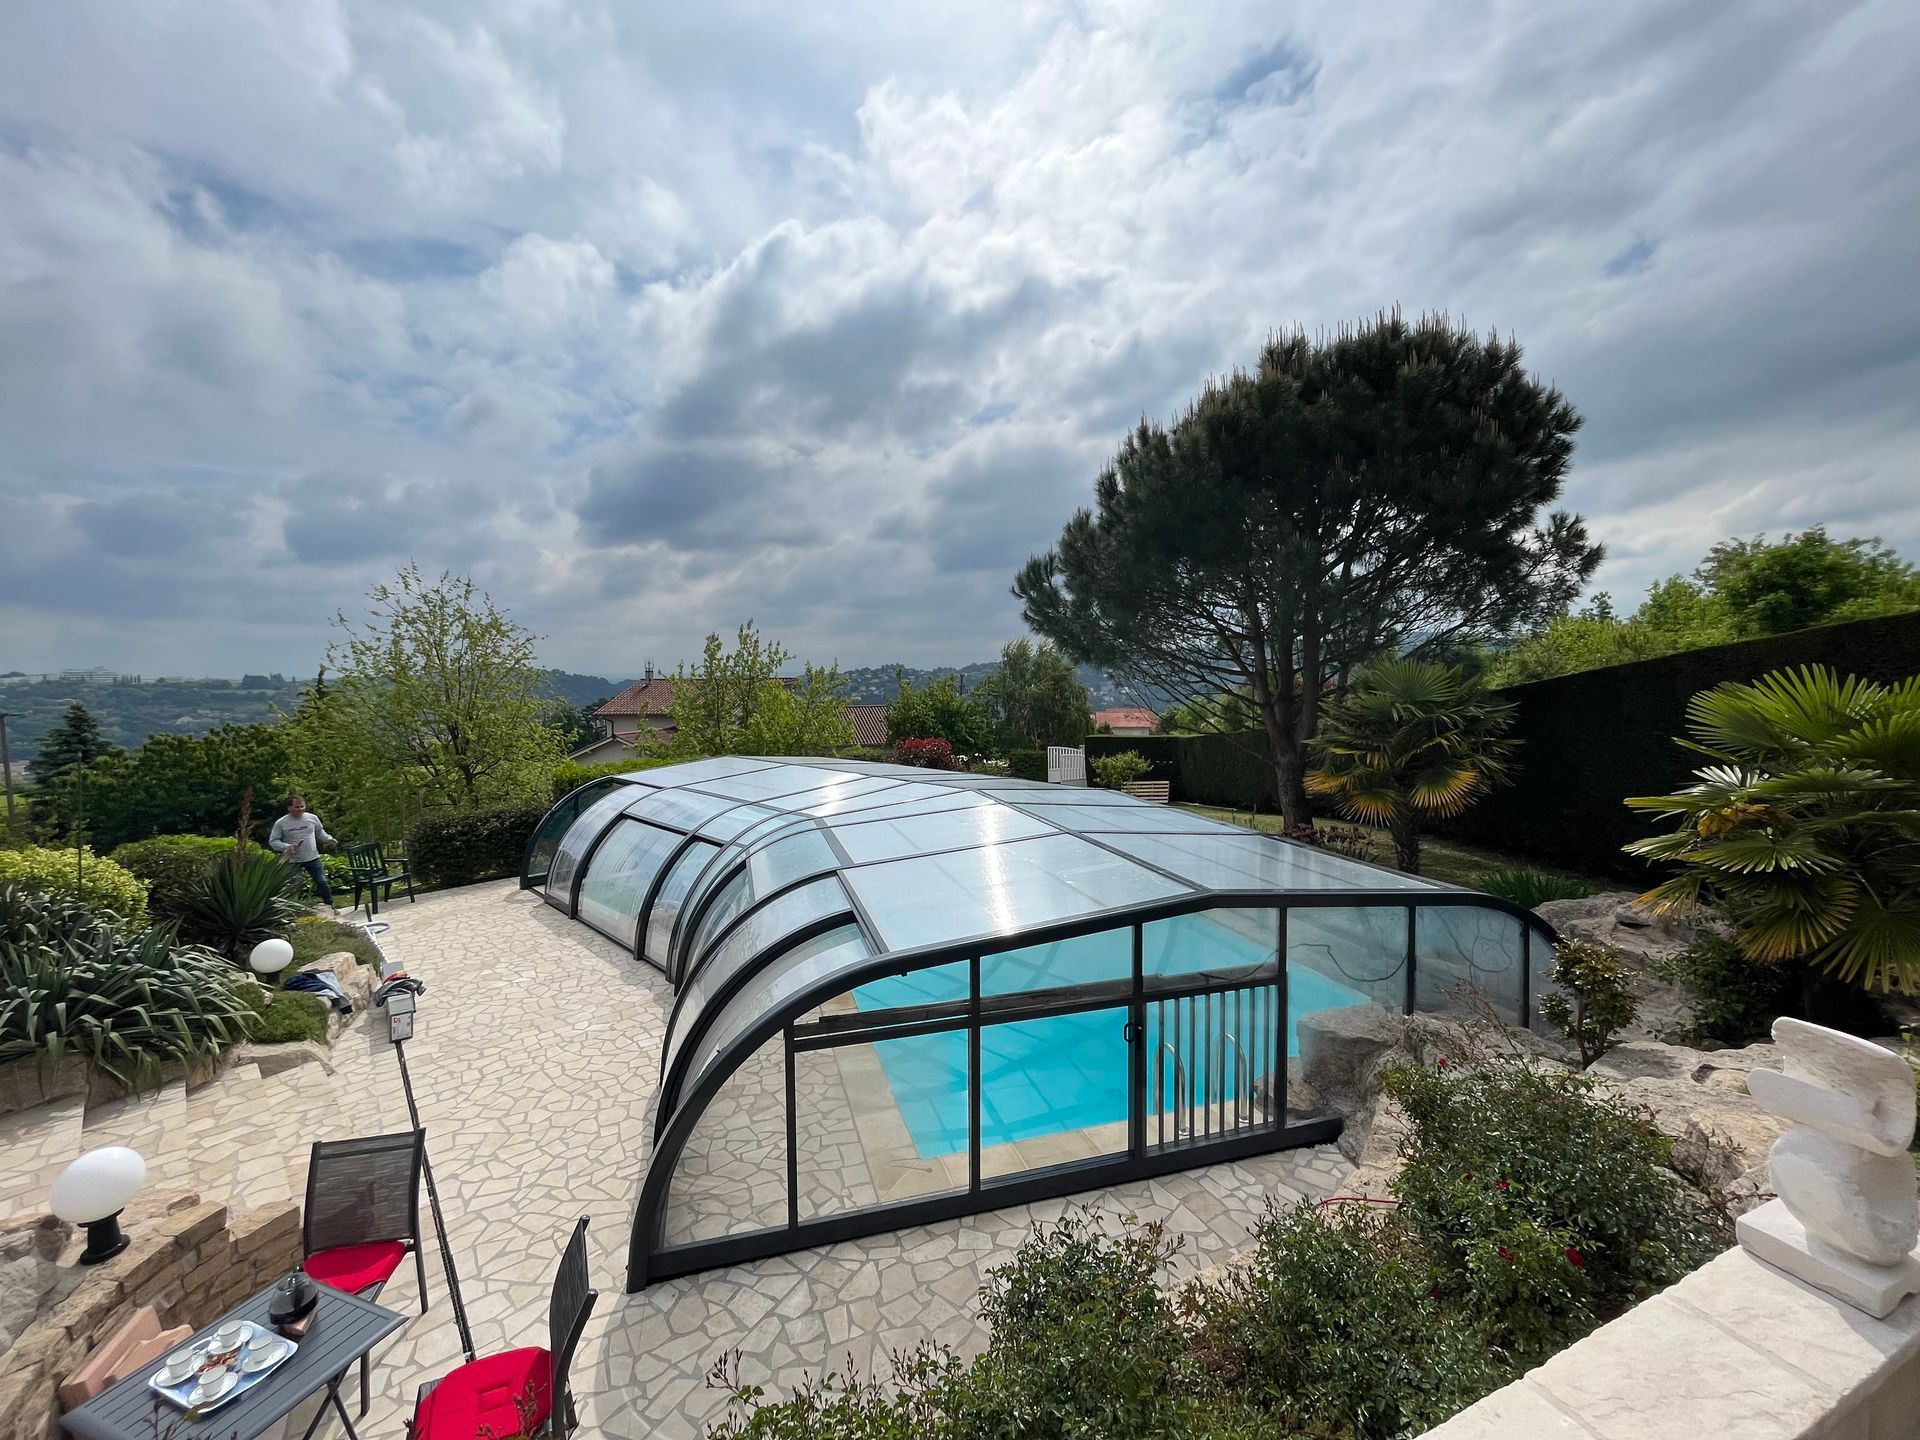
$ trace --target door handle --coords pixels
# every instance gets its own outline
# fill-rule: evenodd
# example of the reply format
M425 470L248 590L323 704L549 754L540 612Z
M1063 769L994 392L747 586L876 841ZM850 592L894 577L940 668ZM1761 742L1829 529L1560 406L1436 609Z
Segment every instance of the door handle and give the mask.
M1122 1033L1124 1042L1130 1044L1140 1039L1141 1028L1137 1023L1130 1020L1124 1024Z

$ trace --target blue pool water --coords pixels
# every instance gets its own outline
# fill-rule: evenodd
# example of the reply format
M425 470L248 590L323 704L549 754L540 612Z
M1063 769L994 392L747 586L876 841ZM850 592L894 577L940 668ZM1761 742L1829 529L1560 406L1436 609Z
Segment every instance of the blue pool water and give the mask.
M1128 1113L1127 1010L1123 1006L1078 1014L988 1025L981 1032L981 1119L983 1147L1124 1121ZM965 1152L969 1141L967 1035L959 1031L876 1043L881 1064L917 1152L924 1157ZM1143 964L1147 973L1173 975L1269 960L1273 952L1202 915L1151 925ZM1126 941L1102 936L1009 955L999 987L983 962L983 991L1038 988L1038 983L1123 979L1132 964ZM869 983L854 992L863 1011L965 997L969 981L962 963ZM1298 1056L1298 1018L1320 1010L1366 1003L1367 997L1303 966L1288 965L1287 1055ZM1275 1020L1272 990L1246 991L1231 1019L1220 1024L1215 996L1216 1031L1230 1028L1250 1055L1271 1055ZM1159 1005L1148 1000L1149 1096L1156 1094L1150 1066L1159 1054ZM1204 1072L1193 1079L1201 1092L1233 1099L1237 1077L1230 1072L1208 1087ZM1180 1037L1189 1068L1206 1065L1204 1040L1189 1042L1183 1007ZM1251 1073L1265 1075L1271 1064L1255 1063Z

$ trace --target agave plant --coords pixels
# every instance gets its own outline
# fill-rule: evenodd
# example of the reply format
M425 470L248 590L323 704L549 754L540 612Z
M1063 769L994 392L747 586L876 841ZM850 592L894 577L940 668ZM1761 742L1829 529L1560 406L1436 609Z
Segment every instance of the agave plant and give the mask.
M300 914L300 907L289 894L289 868L274 854L252 847L227 853L198 876L188 889L180 909L179 932L183 939L209 946L234 961L261 940L286 933Z
M129 938L111 920L74 901L13 886L0 886L0 1064L30 1056L52 1064L72 1054L132 1089L150 1082L164 1063L211 1058L243 1037L251 1012L228 964L207 950L173 946L165 927L149 928Z
M1695 770L1695 783L1675 795L1630 798L1627 805L1679 822L1673 831L1629 844L1630 853L1683 867L1642 897L1655 911L1670 912L1703 903L1718 905L1733 923L1736 942L1748 957L1762 961L1806 961L1871 989L1920 990L1920 676L1885 686L1815 666L1771 674L1751 684L1726 684L1694 696L1687 707L1690 738L1678 742L1712 762Z
M1419 818L1457 815L1488 789L1505 782L1514 742L1501 738L1513 722L1514 706L1492 698L1482 683L1455 667L1409 659L1393 659L1371 666L1357 679L1345 697L1326 706L1314 746L1315 765L1305 781L1310 793L1333 797L1348 818L1385 827L1393 839L1398 869L1418 874L1420 861Z

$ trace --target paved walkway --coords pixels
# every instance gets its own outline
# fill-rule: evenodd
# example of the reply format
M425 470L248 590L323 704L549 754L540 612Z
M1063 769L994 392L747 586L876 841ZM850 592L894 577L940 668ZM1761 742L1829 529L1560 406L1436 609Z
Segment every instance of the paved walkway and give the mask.
M1350 1169L1331 1147L1283 1154L826 1247L660 1284L634 1296L623 1293L628 1227L646 1156L659 1046L671 993L658 973L508 882L438 894L382 913L394 923L383 944L428 985L408 1059L478 1349L545 1343L547 1285L571 1220L589 1215L592 1271L602 1296L573 1369L585 1433L617 1437L697 1437L721 1412L724 1397L706 1384L713 1363L738 1350L742 1378L781 1394L807 1374L847 1362L884 1369L889 1352L931 1338L966 1348L981 1343L973 1299L988 1270L1010 1256L1030 1223L1096 1197L1115 1212L1162 1220L1188 1243L1183 1264L1197 1269L1241 1249L1266 1197L1330 1194ZM376 1358L373 1409L360 1433L398 1440L417 1385L458 1361L457 1339L436 1258L429 1263L430 1312L414 1318ZM335 1046L333 1082L312 1103L369 1106L363 1131L394 1126L400 1086L393 1051L372 1026L357 1025ZM418 1308L409 1266L384 1296L396 1309ZM311 1133L338 1132L341 1117L313 1112ZM275 1115L276 1135L300 1129L298 1111Z

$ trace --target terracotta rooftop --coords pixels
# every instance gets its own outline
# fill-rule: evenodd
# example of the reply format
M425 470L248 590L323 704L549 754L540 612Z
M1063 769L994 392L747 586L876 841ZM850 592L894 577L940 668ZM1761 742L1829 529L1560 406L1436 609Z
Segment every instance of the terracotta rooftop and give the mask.
M1149 708L1117 707L1102 710L1093 714L1091 720L1095 726L1104 724L1114 730L1144 728L1150 730L1158 728L1159 716Z
M648 674L646 678L634 682L598 707L594 714L605 717L664 715L671 711L675 690L673 678Z
M856 744L863 747L885 747L887 742L886 704L861 702L848 704L847 715L854 728Z

